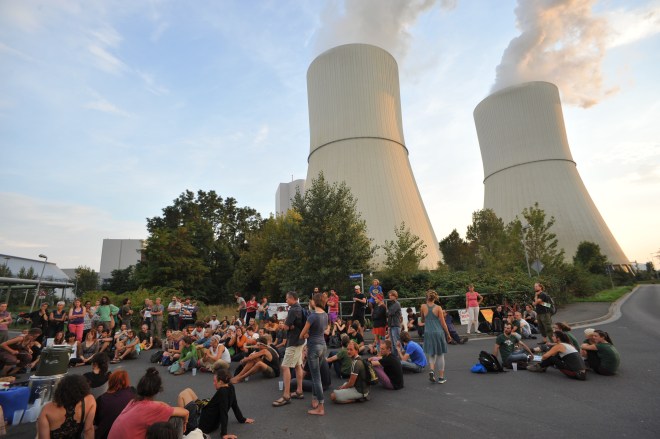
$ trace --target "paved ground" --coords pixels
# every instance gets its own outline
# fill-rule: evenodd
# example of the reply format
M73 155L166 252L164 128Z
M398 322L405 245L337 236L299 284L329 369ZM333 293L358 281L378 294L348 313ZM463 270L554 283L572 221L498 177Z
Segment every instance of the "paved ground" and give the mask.
M354 437L449 437L500 437L511 436L604 438L617 437L654 438L660 436L660 400L657 396L657 389L660 384L658 342L660 335L658 316L660 309L660 286L642 286L624 300L620 315L614 310L610 313L609 304L575 304L559 311L554 320L573 322L592 321L605 315L609 320L604 323L587 325L608 331L622 356L622 364L618 376L606 378L590 373L586 382L573 381L553 369L542 375L523 371L498 374L475 375L469 372L481 349L492 350L493 338L487 337L472 339L467 345L451 346L446 358L448 383L441 385L428 383L426 374L405 375L405 389L395 392L373 387L370 402L345 406L328 405L325 417L319 418L305 415L311 398L280 408L272 408L270 404L279 394L277 381L258 377L236 386L239 402L245 416L256 418L254 425L240 425L232 418L229 431L243 438L338 438L350 435ZM162 368L166 388L159 398L173 404L178 392L188 385L200 395L207 397L212 393L212 380L209 374L175 377L170 375ZM133 382L137 382L147 364L147 357L121 365L128 370ZM34 425L24 425L9 429L9 437L34 437Z

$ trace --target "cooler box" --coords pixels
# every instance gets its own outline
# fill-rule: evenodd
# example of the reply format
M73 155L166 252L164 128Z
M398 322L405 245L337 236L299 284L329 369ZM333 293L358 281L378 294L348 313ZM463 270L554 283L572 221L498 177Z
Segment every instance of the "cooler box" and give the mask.
M27 409L30 391L29 391L28 387L22 386L8 388L10 389L0 391L0 407L1 405L4 413L4 420L8 422L12 422L14 411Z
M56 387L59 382L66 374L59 374L61 375L45 376L36 376L36 375L29 377L29 403L32 404L39 398L41 398L41 404L51 401Z

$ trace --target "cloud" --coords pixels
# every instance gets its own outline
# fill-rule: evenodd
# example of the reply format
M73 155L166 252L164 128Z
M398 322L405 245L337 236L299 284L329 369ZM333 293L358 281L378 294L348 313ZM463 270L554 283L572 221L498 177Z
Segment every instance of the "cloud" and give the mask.
M438 2L445 9L451 9L456 6L456 1L416 0L403 1L397 0L335 0L329 2L321 17L321 26L318 31L317 44L317 49L319 53L339 45L353 43L363 43L376 45L388 51L400 61L406 56L412 36L408 31L415 23L420 15L431 9Z
M256 135L254 141L255 144L260 144L266 141L268 137L269 131L269 126L267 125L262 125Z
M496 69L496 80L492 88L493 92L522 82L543 80L555 83L562 93L562 100L566 103L586 108L594 105L607 96L615 92L615 88L606 88L603 82L601 64L605 54L607 35L607 23L605 19L593 15L592 7L596 0L518 0L518 5L515 10L520 35L514 38L504 52L500 63Z
M604 14L610 28L611 32L607 39L606 43L608 48L618 47L630 44L653 36L660 32L660 1L654 1L653 3L644 7L632 10L619 9L610 11Z
M120 74L128 69L127 67L121 60L110 53L98 44L92 43L88 45L88 51L93 57L94 64L100 69L113 74Z
M155 95L159 96L170 93L167 88L157 84L154 78L151 74L144 72L136 68L135 72L142 80L145 84L147 90Z
M5 53L21 59L25 61L33 62L36 60L28 55L27 55L22 52L7 45L1 42L0 43L0 53Z
M129 117L132 115L130 113L119 108L107 100L99 94L93 91L91 92L94 97L93 101L90 101L83 105L83 108L89 109L106 113L113 114L125 117Z
M16 27L25 32L34 32L40 29L41 25L34 12L35 10L29 2L25 1L4 1L0 3L0 20L10 24L14 27Z
M146 235L144 222L128 221L115 218L112 213L102 209L59 200L48 200L10 192L0 192L0 205L4 206L0 211L0 222L3 226L0 236L0 246L6 254L34 258L40 251L49 255L49 261L55 262L61 267L76 267L80 265L87 265L98 269L100 263L102 240L106 238L128 238L143 239Z

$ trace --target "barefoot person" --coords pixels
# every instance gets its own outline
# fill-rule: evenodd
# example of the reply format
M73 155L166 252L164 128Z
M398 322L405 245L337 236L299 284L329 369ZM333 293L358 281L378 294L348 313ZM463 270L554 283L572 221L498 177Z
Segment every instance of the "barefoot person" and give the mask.
M308 414L315 415L324 415L324 398L320 370L321 366L321 362L326 362L326 345L324 335L324 331L328 324L328 316L324 310L324 300L322 294L316 292L310 302L310 309L312 310L301 333L301 337L307 340L307 350L308 348L307 363L309 366L313 387L312 410L308 410Z

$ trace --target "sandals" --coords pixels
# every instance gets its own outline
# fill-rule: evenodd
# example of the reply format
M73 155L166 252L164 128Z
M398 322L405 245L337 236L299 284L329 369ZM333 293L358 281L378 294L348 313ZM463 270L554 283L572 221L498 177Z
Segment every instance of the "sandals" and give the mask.
M121 362L121 360L119 359L114 359L109 362L112 364L116 364Z
M281 397L272 403L273 406L276 407L280 407L291 403L291 398L287 398Z
M291 398L298 399L304 399L304 394L302 393L295 392L291 394Z

